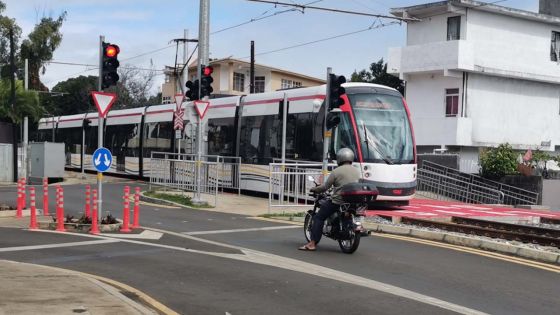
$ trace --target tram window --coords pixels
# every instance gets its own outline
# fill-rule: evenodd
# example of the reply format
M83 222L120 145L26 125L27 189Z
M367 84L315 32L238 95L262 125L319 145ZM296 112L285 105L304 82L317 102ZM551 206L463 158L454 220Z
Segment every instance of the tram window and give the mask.
M314 130L313 117L313 113L302 113L298 114L288 114L286 133L286 154L287 158L291 159L312 160L316 156L313 135Z
M244 163L257 164L268 164L275 158L280 157L281 145L281 122L276 114L275 115L261 116L243 117L240 138L240 155Z
M208 154L213 155L230 156L234 155L234 149L235 135L236 131L234 129L235 118L222 118L218 119L208 119Z
M150 157L151 151L158 152L171 152L171 144L173 137L173 126L171 122L155 122L153 123L145 123L144 130L145 134L143 135L144 139L144 157Z
M57 142L63 142L65 145L65 153L80 153L80 149L82 141L82 127L75 127L73 128L63 128L56 130L58 131L56 139Z
M98 146L98 130L97 126L90 126L86 131L85 144L86 142L85 153L85 154L92 155L97 148Z
M110 149L114 156L120 156L139 157L139 124L128 124L126 125L113 125L107 126L106 130L106 134L104 139L106 148Z

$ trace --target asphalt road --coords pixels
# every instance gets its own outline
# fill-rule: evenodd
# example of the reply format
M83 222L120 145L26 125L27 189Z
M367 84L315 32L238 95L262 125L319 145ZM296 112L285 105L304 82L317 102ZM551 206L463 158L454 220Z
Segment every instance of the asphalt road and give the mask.
M342 254L334 240L323 239L317 252L303 252L295 249L304 242L302 228L285 224L252 219L244 216L198 210L176 209L143 205L141 209L141 222L143 226L170 231L158 240L124 240L113 243L14 251L15 246L43 245L96 240L89 237L0 228L0 258L60 267L109 277L145 292L179 313L192 314L319 314L335 312L350 314L437 314L482 312L493 314L557 314L560 306L557 295L560 289L560 275L553 272L464 252L377 236L365 237L354 255ZM122 184L106 184L104 188L105 208L121 217ZM65 203L67 211L76 215L82 210L84 186L65 186ZM0 190L0 203L14 199L16 194Z

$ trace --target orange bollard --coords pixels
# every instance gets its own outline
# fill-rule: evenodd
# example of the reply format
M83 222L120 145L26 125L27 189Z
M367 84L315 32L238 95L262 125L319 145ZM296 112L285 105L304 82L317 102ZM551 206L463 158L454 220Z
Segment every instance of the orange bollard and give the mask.
M124 198L123 219L123 224L120 230L121 232L125 232L126 233L131 232L129 225L130 218L129 217L130 213L129 204L129 194L130 190L129 186L125 186L124 191Z
M23 196L22 203L22 208L26 210L27 204L26 196L27 198L26 191L26 180L25 178L21 178L22 184L22 192Z
M57 217L57 226L56 231L63 232L65 232L66 231L64 225L64 203L63 190L64 189L60 188L59 197L59 211Z
M86 198L85 213L85 217L90 217L90 192L91 188L90 185L86 185Z
M30 224L29 229L38 229L36 213L36 206L35 197L36 197L35 193L35 189L34 187L30 187L30 208L31 206L30 213Z
M22 193L21 180L18 180L17 185L17 206L16 217L18 218L22 218L23 203L22 201L23 197Z
M134 202L134 206L133 221L132 228L140 228L139 223L139 209L140 191L140 187L136 187L135 190Z
M48 206L48 178L44 178L43 181L43 215L49 215Z
M56 188L56 193L55 210L55 215L57 219L59 217L60 207L60 185L57 185Z
M93 191L93 202L92 221L91 228L89 233L92 234L99 234L100 232L98 227L97 202L97 191L95 188Z

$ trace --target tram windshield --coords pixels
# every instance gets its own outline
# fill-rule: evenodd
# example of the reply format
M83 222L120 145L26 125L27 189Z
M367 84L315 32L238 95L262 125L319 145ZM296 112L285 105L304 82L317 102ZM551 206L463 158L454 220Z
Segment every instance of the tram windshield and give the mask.
M364 162L372 162L392 164L400 164L413 163L414 159L413 154L413 143L410 125L406 111L401 97L393 95L373 93L359 93L355 94L348 94L349 99L354 112L355 120Z

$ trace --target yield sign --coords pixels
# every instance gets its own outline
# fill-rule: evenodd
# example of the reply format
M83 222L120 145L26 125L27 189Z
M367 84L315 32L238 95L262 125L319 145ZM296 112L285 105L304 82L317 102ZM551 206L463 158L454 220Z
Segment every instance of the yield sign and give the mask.
M110 108L116 100L117 96L113 93L106 93L102 92L92 91L91 94L93 98L95 104L98 110L100 117L104 118L109 110Z
M175 97L176 111L179 111L184 100L184 97L186 97L182 94L176 94Z
M211 102L205 101L194 101L194 106L196 111L201 119L204 117L209 107L210 103Z

